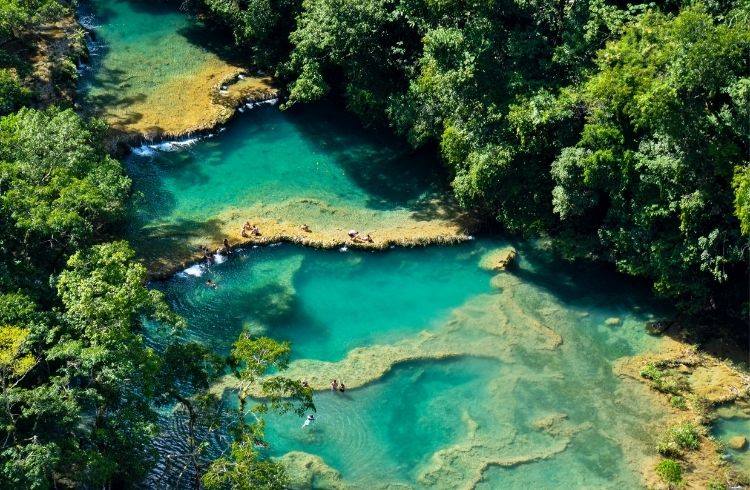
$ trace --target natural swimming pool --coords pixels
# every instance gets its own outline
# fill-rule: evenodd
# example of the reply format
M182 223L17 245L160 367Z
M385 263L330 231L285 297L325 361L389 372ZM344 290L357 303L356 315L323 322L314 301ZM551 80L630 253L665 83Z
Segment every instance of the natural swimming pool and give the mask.
M154 284L188 322L187 336L225 354L243 329L292 342L294 359L289 376L344 380L350 388L345 394L322 391L316 394L317 421L306 431L294 415L271 417L268 422L269 454L312 468L315 487L409 486L510 488L547 487L640 487L639 466L652 447L650 429L659 417L642 387L613 373L617 359L653 348L657 342L643 333L643 322L659 313L646 288L600 268L571 265L555 260L541 243L513 243L522 257L516 271L495 273L481 266L485 257L510 243L500 237L479 237L459 245L367 251L307 248L289 244L239 249L221 264L192 267ZM220 239L234 223L251 217L343 234L350 225L374 233L397 229L416 234L431 232L429 226L445 218L433 203L449 193L432 163L391 138L367 131L337 107L321 106L285 113L268 106L241 114L223 130L189 144L143 146L126 160L135 188L130 235L146 261L170 260L201 242ZM179 36L187 21L156 8L133 8L126 2L114 2L111 19L135 15ZM122 67L155 48L127 49L112 36L108 54ZM126 24L111 27L113 33L127 31ZM218 286L205 287L209 278Z

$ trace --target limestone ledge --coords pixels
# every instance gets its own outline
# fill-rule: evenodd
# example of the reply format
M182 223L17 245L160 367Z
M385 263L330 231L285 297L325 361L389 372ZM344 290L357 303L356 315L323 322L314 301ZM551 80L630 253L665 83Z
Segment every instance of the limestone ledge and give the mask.
M500 292L476 296L454 310L443 325L434 330L423 331L416 335L390 345L376 345L352 349L343 360L335 362L307 359L293 361L284 373L284 377L307 380L313 390L320 391L328 389L332 378L343 380L350 389L359 388L381 378L398 365L409 362L428 360L440 360L461 357L479 357L511 362L513 352L519 345L530 346L542 350L555 350L562 342L561 337L551 328L524 312L517 306L509 287ZM219 394L236 386L235 378L227 376L211 388L213 392ZM501 338L502 342L487 341L493 337ZM522 330L516 325L525 325Z
M731 466L720 459L720 449L715 440L708 436L712 410L719 406L730 407L734 404L745 404L750 398L750 375L727 362L675 338L663 338L659 349L655 352L621 359L615 366L615 373L645 383L650 382L640 375L641 370L649 364L664 366L681 376L688 382L689 390L685 396L688 400L687 409L682 411L668 402L672 395L650 390L655 403L661 406L666 416L659 430L664 430L671 425L688 422L704 428L700 438L700 447L693 451L686 451L682 457L684 489L706 489L710 482L732 482L735 478ZM643 478L648 488L663 489L669 488L655 472L654 468L660 458L656 455L646 461L642 469ZM696 402L701 400L706 404L707 414Z
M134 101L123 107L105 107L98 109L111 128L107 143L112 150L146 142L151 143L167 140L177 140L190 136L199 136L227 123L244 104L262 102L279 96L271 78L266 76L250 76L244 68L228 64L220 60L212 60L189 77L179 77L165 84L141 101Z
M163 229L158 225L145 229L142 235L146 242L168 242L167 247L162 247L144 258L152 278L165 278L203 259L202 245L213 251L223 247L223 239L227 238L232 249L250 246L262 246L282 242L322 249L338 249L383 250L393 247L412 247L456 244L472 239L470 232L475 225L471 217L450 205L438 200L430 203L431 212L429 217L423 218L415 211L405 209L390 211L378 211L338 208L314 199L301 198L270 205L260 205L245 209L231 209L221 214L203 227L197 226L186 233L174 232L168 224ZM363 234L371 234L372 241L354 241L347 235L350 228L356 228ZM241 229L246 221L259 227L261 233L258 237L248 233L243 238ZM168 246L172 253L163 253ZM302 228L305 223L309 226L307 231Z

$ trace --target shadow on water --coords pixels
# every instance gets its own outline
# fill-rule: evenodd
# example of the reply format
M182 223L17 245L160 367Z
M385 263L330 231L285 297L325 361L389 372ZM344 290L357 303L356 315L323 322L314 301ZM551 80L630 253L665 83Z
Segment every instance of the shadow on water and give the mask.
M646 304L660 310L666 310L666 304L653 300L648 281L619 273L613 266L605 263L582 261L566 261L548 251L542 250L532 244L521 242L511 242L519 251L521 256L534 264L534 268L520 268L514 272L521 280L552 294L563 304L568 306L585 307L600 305L604 303L616 303L628 308L635 308L639 305Z
M221 223L216 219L204 221L185 219L174 219L166 223L159 223L153 226L136 225L129 233L131 239L134 244L139 256L151 266L157 268L163 267L169 269L172 265L196 254L197 250L193 245L195 239L208 236L213 237L220 237Z
M379 210L388 210L397 207L408 207L427 193L434 194L448 189L439 159L425 151L415 151L389 134L368 131L357 118L333 103L320 103L306 107L289 109L285 115L307 142L333 157L338 165L352 181L371 196L367 203L368 207Z

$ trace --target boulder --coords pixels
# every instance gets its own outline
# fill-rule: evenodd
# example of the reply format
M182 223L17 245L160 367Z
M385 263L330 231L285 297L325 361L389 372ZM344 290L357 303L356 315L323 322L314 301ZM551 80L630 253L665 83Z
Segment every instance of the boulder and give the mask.
M480 267L487 270L499 272L508 270L516 265L518 254L514 247L503 247L505 248L496 249L484 255L480 261Z
M605 320L605 325L610 326L617 326L621 324L621 319L618 317L610 317Z
M744 450L747 446L747 438L744 436L737 436L730 438L728 442L728 446L732 449L737 450Z

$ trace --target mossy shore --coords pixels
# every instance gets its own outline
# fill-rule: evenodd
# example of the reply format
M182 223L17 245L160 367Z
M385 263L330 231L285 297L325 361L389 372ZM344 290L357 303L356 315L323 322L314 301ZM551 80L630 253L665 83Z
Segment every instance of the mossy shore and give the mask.
M747 403L750 398L750 375L733 363L701 350L682 339L679 332L671 338L664 338L657 352L622 359L614 368L618 375L634 379L647 384L650 388L654 401L666 414L666 422L659 429L654 443L658 453L649 460L642 469L644 481L649 488L667 489L676 487L701 489L708 488L722 488L748 484L748 477L722 458L722 446L710 433L710 427L716 416L715 409L739 403ZM681 468L680 480L669 482L660 474L656 467L664 460L675 461ZM680 440L672 441L676 432L693 442L688 445Z

